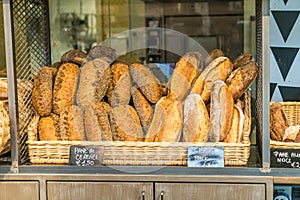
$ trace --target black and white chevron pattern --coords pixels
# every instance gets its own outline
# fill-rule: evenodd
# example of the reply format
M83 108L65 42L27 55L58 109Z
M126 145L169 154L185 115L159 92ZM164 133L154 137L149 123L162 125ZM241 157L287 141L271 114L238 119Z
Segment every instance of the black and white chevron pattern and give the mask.
M270 100L273 101L300 101L300 27L300 0L270 0L270 53Z

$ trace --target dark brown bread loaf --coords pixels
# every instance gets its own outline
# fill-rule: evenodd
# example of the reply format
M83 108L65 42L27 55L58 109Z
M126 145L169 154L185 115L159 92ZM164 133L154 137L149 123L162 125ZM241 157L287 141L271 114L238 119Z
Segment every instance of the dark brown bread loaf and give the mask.
M287 117L282 106L279 102L275 102L270 105L270 135L272 140L278 141L282 141L285 131L289 126L289 122Z
M81 66L81 64L85 61L87 54L81 50L70 50L63 54L63 56L61 58L61 62L64 63L69 63L67 62L78 64L76 65Z
M185 98L189 91L193 82L199 75L203 68L202 63L203 62L201 53L199 52L190 52L186 54L181 58L180 58L176 65L169 82L169 92L168 96L169 98L181 101Z
M120 62L115 62L111 67L111 74L112 72L111 80L107 93L108 100L111 106L121 105L125 105L129 104L130 98L130 90L132 83L131 84L131 79L129 71L129 67L127 64Z
M152 120L153 114L153 108L152 106L137 87L133 86L131 89L132 100L134 107L135 108L140 119L142 125L145 132L147 132L147 131Z
M59 115L62 110L67 107L72 105L73 104L76 90L77 82L78 78L79 68L76 64L70 63L65 63L60 66L60 67L57 73L54 84L53 93L53 113L57 114Z
M101 136L103 141L112 141L113 139L111 127L109 118L110 118L111 113L112 109L110 105L108 103L104 102L96 102L94 105L94 109L95 109L98 120L98 122L100 126L101 132Z
M111 71L110 68L109 64L105 61L101 59L95 59L86 63L85 63L81 69L79 76L78 89L77 87L76 99L77 105L79 105L83 110L87 106L92 105L96 102L100 102L102 100L106 93L108 89L110 82Z
M226 137L231 127L233 115L234 103L233 98L231 92L226 84L222 81L218 80L214 82L211 93L210 114L210 126L208 134L210 143L211 142L219 142L223 141Z
M244 92L249 88L254 81L258 73L258 69L257 65L255 61L250 61L246 64L241 66L232 72L229 76L226 81L226 83L229 87L230 91L231 90L234 100L236 100L241 97Z
M201 98L202 97L198 94L189 94L184 102L184 110L183 131L183 141L186 142L203 142L207 141L208 134L208 130L210 125L209 115L206 107L205 104Z
M143 141L143 131L137 114L133 107L132 107L128 105L122 106L124 105L118 105L120 106L113 107L110 119L112 127L113 139L115 141Z
M38 134L39 132L39 138L41 141L46 140L52 140L54 141L61 140L61 138L59 128L59 116L55 114L51 113L50 116L45 117L41 117L39 121L39 129Z
M194 84L192 88L191 93L200 94L204 102L207 103L209 102L210 94L213 85L215 80L220 80L225 81L229 75L232 71L233 66L232 63L229 58L225 57L219 57L215 59L214 59L203 71L197 79Z
M56 70L55 68L44 66L39 72L35 78L34 81L32 92L32 104L37 113L42 116L49 116L52 110L52 109L53 87Z
M113 49L113 48L101 45L96 45L98 46L94 46L89 52L86 59L89 60L99 59L99 58L103 59L109 63L109 64L113 63L116 59L117 55L116 54L115 49Z
M248 53L244 53L240 55L234 60L233 65L233 70L234 70L247 64L247 63L251 61L255 61L252 55L253 54Z
M83 115L83 111L77 106L73 105L71 106L66 107L60 112L59 127L60 131L62 140L73 141L84 141L85 139L84 126Z
M155 103L161 98L162 94L162 87L159 80L155 76L150 69L139 63L132 63L130 66L130 73L133 80L137 85L140 90L143 94L151 103Z

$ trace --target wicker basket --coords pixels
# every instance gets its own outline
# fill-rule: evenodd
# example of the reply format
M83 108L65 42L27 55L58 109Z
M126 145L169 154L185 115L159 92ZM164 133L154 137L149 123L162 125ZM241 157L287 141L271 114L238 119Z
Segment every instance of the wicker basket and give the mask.
M300 124L300 102L280 102L280 103L283 107L285 113L291 126ZM270 146L271 148L275 148L294 149L300 149L300 143L292 142L280 142L272 140L270 140Z
M244 98L245 100L245 117L243 133L243 139L241 143L226 143L222 142L214 143L205 143L199 142L195 143L177 142L172 143L164 142L98 142L76 141L37 141L36 131L36 127L29 126L27 145L28 143L30 161L34 164L68 164L69 154L69 147L72 145L95 145L104 146L104 153L103 164L106 165L156 165L183 166L187 165L188 146L224 146L224 164L227 166L241 166L247 164L250 153L250 142L249 138L251 123L250 92L247 92ZM38 120L38 116L33 119L33 121Z

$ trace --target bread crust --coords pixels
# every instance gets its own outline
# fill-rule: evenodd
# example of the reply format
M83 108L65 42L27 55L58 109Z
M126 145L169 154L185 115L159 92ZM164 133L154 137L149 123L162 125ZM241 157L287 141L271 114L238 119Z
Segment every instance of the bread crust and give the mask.
M199 94L190 94L186 99L184 103L184 111L183 132L183 142L203 142L207 141L208 132L210 124L209 115L205 105Z
M222 50L218 49L213 49L215 50L210 51L209 55L206 57L204 63L205 61L205 66L209 65L210 62L219 57L224 56L225 56L224 52Z
M237 143L242 142L243 127L244 121L244 116L243 112L238 106L234 105L234 109L233 113L232 124L230 129L225 139L224 138L224 142L231 143Z
M270 127L271 139L277 141L282 141L285 131L289 126L289 122L287 117L282 106L279 102L275 102L270 105Z
M190 52L186 54L181 58L180 58L176 65L169 82L169 90L168 97L171 99L177 100L181 101L185 99L189 92L192 84L197 77L198 77L200 73L203 69L203 61L202 54L199 52Z
M54 141L61 140L59 128L59 116L55 114L52 113L50 116L45 117L41 117L39 121L39 139L42 141L47 140Z
M108 103L104 102L96 102L94 105L94 109L95 109L98 120L99 125L100 125L102 141L113 141L113 136L109 119L111 114L112 109L110 105Z

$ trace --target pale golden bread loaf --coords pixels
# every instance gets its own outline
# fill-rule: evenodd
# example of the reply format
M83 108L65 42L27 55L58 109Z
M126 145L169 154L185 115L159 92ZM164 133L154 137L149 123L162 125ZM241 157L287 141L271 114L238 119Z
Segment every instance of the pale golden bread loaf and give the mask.
M110 122L109 118L111 114L111 107L108 103L104 102L97 102L94 104L94 108L96 112L101 131L101 135L102 141L112 141L113 139L113 137Z
M8 98L8 88L7 79L0 79L0 100L7 100Z
M209 127L210 125L210 121L208 112L206 107L204 103L199 94L192 94L188 95L184 102L183 127L183 131L182 136L183 142L203 142L207 141Z
M61 140L59 126L59 116L55 114L51 113L50 116L40 118L38 127L39 138L41 141L46 140L54 141Z
M130 66L130 73L133 80L137 85L140 90L143 94L151 103L155 103L161 98L162 94L162 87L160 82L157 77L153 74L151 70L142 64L140 63L132 63Z
M242 142L243 127L244 121L244 116L243 112L239 107L235 105L234 108L233 114L232 123L231 127L225 139L224 138L224 142L231 143L237 143Z
M112 110L110 117L111 124L112 128L113 138L114 141L143 141L144 134L137 114L133 107L129 105L118 105L120 106L113 107Z
M295 126L290 126L285 129L285 131L282 141L285 142L295 142L298 134L300 133L300 125L293 125Z
M182 131L183 115L183 107L181 102L176 100L171 100L170 104L168 106L165 110L163 115L161 117L161 124L159 132L156 135L154 142L178 142L180 139Z
M211 94L210 113L210 126L208 134L210 143L211 142L216 142L223 141L226 137L231 127L233 114L234 103L233 98L231 92L228 87L224 82L220 80L216 80L213 85Z
M97 114L93 106L94 105L89 105L85 107L84 111L84 115L83 119L84 121L84 125L86 140L89 141L102 141L102 133L98 119Z
M49 116L52 110L53 88L54 80L56 72L56 69L51 67L46 66L41 68L41 69L37 75L34 80L32 92L32 104L37 113L42 116Z
M133 102L134 107L136 110L141 122L141 124L145 132L147 132L148 129L152 120L154 110L152 106L137 87L133 86L131 89L132 102Z
M79 71L79 67L75 64L71 63L65 63L60 66L60 67L55 78L54 86L53 91L53 113L57 114L59 115L62 110L67 107L72 105L73 104L75 95L78 78Z
M66 107L61 111L60 116L59 123L59 127L61 135L62 140L73 141L84 141L85 139L84 125L83 116L83 112L80 107L73 105Z
M226 81L226 83L231 91L234 99L235 100L241 97L243 93L247 90L254 81L258 73L258 69L257 65L255 61L250 61L246 64L241 66L233 71L229 76Z
M111 80L107 93L108 100L111 106L121 105L125 105L129 104L130 98L130 91L132 83L131 84L131 79L129 71L129 67L127 64L120 62L115 62L111 67L111 74L112 72Z
M189 52L179 59L179 60L176 64L175 68L169 81L169 90L168 97L172 99L179 100L181 101L184 100L190 90L191 86L193 82L199 75L203 68L202 64L203 62L202 56L200 52Z
M6 152L8 150L4 147L9 144L10 134L10 120L9 116L4 107L4 105L2 101L0 99L0 152L1 154Z
M155 105L155 107L153 117L147 132L145 136L145 142L152 142L154 141L156 136L159 132L161 129L162 125L162 121L165 116L165 112L168 106L173 100L170 99L165 96L164 95Z
M203 70L203 71L197 79L193 85L191 92L191 93L200 94L204 102L207 103L209 102L210 94L213 85L215 80L220 80L225 81L229 75L232 71L233 65L229 58L225 57L219 57L215 59Z
M83 110L87 105L92 105L96 102L100 102L102 100L106 93L108 89L110 82L111 72L110 68L109 63L104 60L100 59L95 59L85 63L81 68L79 76L78 86L77 88L76 99L77 105L79 105Z

